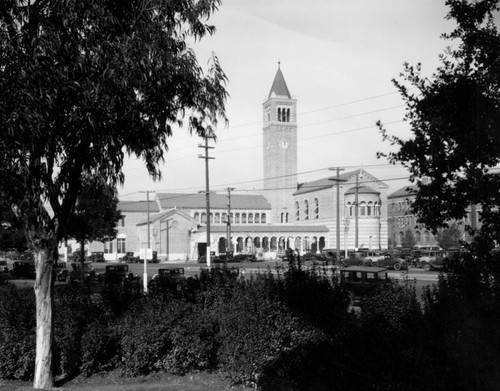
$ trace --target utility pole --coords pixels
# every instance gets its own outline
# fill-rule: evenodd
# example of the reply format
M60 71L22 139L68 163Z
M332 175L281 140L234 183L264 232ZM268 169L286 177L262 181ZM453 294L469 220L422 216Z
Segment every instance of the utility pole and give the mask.
M208 155L209 149L214 149L214 147L208 146L208 138L213 138L205 134L205 145L199 144L198 147L205 149L205 155L200 155L197 157L205 159L205 165L206 187L206 207L207 221L206 228L207 226L206 234L207 232L206 241L207 241L206 246L206 257L207 267L211 268L210 249L210 205L209 170L209 159L214 159L214 157L209 157Z
M329 170L336 170L336 226L336 243L337 261L340 261L340 171L344 171L344 169L342 168L336 167L338 168L329 168ZM344 243L344 245L347 249L347 243Z
M358 200L359 176L357 173L356 175L355 197L355 247L357 251L358 249L358 241L359 229Z
M227 194L228 200L228 205L227 203L228 208L227 217L227 242L226 257L228 256L231 251L232 246L231 239L231 191L235 189L233 188L229 187L225 189L228 191L228 196Z
M149 251L151 247L150 234L150 214L149 197L149 193L154 192L152 191L146 190L148 191L142 191L139 193L146 193L147 197L147 250L144 259L143 283L143 289L144 293L148 293L148 285L147 287L148 282L147 263L147 258L150 251Z

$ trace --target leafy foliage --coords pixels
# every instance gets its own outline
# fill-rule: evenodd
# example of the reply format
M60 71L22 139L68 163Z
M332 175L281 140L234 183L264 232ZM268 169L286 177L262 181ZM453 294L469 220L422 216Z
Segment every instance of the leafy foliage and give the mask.
M393 80L406 102L407 110L405 118L410 125L413 136L407 140L388 135L379 122L384 138L398 147L398 151L388 155L391 162L400 162L410 170L412 180L417 180L419 187L413 209L422 223L434 230L446 226L449 221L463 219L470 204L482 204L482 227L480 232L484 245L491 249L494 240L500 238L499 199L500 175L492 170L500 161L500 137L498 131L500 124L500 39L493 14L499 10L499 0L484 0L472 2L459 0L446 0L450 10L447 18L457 21L456 29L443 37L459 44L449 47L441 57L441 65L429 80L422 75L420 63L414 67L406 63L402 81ZM427 177L431 180L424 184L419 178Z

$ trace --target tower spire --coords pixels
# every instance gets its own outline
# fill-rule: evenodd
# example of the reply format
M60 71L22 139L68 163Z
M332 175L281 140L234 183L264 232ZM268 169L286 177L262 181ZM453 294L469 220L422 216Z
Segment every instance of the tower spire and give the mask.
M278 61L278 69L275 76L271 89L269 93L268 98L275 97L282 97L286 98L291 99L291 95L289 91L282 72L280 68L281 61Z

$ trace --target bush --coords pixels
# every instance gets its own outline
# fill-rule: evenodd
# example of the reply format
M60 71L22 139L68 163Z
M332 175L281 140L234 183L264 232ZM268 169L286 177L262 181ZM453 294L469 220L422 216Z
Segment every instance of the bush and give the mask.
M32 289L17 289L13 286L7 285L0 290L0 378L7 379L32 380L34 371L35 357L36 322L35 297Z

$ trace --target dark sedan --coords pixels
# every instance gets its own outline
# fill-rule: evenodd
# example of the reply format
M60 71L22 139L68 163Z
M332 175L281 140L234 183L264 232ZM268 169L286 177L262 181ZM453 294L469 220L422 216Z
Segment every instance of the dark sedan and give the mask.
M376 260L372 263L372 266L377 267L383 267L395 270L404 270L408 269L408 263L402 258L395 256L391 254L392 255L387 255L380 259Z

